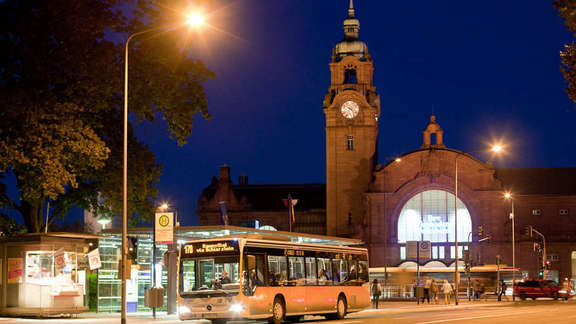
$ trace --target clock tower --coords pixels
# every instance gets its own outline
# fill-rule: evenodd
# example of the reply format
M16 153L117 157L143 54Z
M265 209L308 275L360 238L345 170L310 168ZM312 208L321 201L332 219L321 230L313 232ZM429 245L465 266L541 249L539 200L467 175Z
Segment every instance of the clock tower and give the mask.
M373 83L374 66L366 44L359 39L360 22L355 16L353 0L350 0L348 15L343 24L345 36L333 49L330 65L331 83L328 93L324 97L323 108L326 120L326 172L327 217L326 222L328 235L345 236L353 236L355 227L361 224L364 217L363 193L367 191L371 180L377 150L378 118L380 114L380 100Z

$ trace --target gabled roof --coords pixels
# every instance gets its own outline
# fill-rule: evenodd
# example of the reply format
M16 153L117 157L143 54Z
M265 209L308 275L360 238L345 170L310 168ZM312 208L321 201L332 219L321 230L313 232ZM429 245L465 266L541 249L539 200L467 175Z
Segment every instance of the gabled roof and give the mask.
M246 201L250 206L249 210L285 210L286 208L281 200L287 198L290 193L293 199L298 199L298 203L295 207L296 210L326 209L326 184L320 184L249 184L247 185L233 185L232 190L237 199L241 200L246 197ZM204 190L203 195L208 200L212 198L216 190L216 185L211 185Z
M502 182L503 189L510 190L516 194L526 195L531 194L558 195L567 195L576 194L576 168L504 168L502 169L496 169L495 177Z

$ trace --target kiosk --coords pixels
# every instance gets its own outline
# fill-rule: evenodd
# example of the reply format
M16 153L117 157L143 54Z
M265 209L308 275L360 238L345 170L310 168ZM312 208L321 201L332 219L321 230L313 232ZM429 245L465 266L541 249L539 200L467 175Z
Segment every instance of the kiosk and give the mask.
M36 316L67 315L79 313L87 310L86 295L86 273L88 269L86 254L96 247L98 236L78 233L33 233L5 239L0 242L0 313L5 315L20 316Z

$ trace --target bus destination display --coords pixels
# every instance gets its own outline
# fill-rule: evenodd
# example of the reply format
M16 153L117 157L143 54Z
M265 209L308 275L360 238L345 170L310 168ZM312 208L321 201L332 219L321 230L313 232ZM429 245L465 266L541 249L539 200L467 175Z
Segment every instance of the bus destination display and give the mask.
M216 242L189 244L184 246L184 254L189 255L203 255L224 254L228 254L238 252L238 247L237 242L227 242Z

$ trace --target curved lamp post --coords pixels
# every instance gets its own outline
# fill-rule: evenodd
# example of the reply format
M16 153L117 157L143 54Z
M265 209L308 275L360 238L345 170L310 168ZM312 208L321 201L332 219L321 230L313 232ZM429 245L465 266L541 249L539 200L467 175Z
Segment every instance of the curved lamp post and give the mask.
M131 40L136 36L166 29L161 27L159 28L154 28L138 32L132 34L126 39L125 44L124 80L124 116L123 149L123 196L122 227L122 231L121 274L122 289L121 290L121 324L126 324L126 270L127 248L127 184L128 138L128 71L129 45ZM204 23L204 17L197 13L188 15L185 24L192 27L198 27Z

